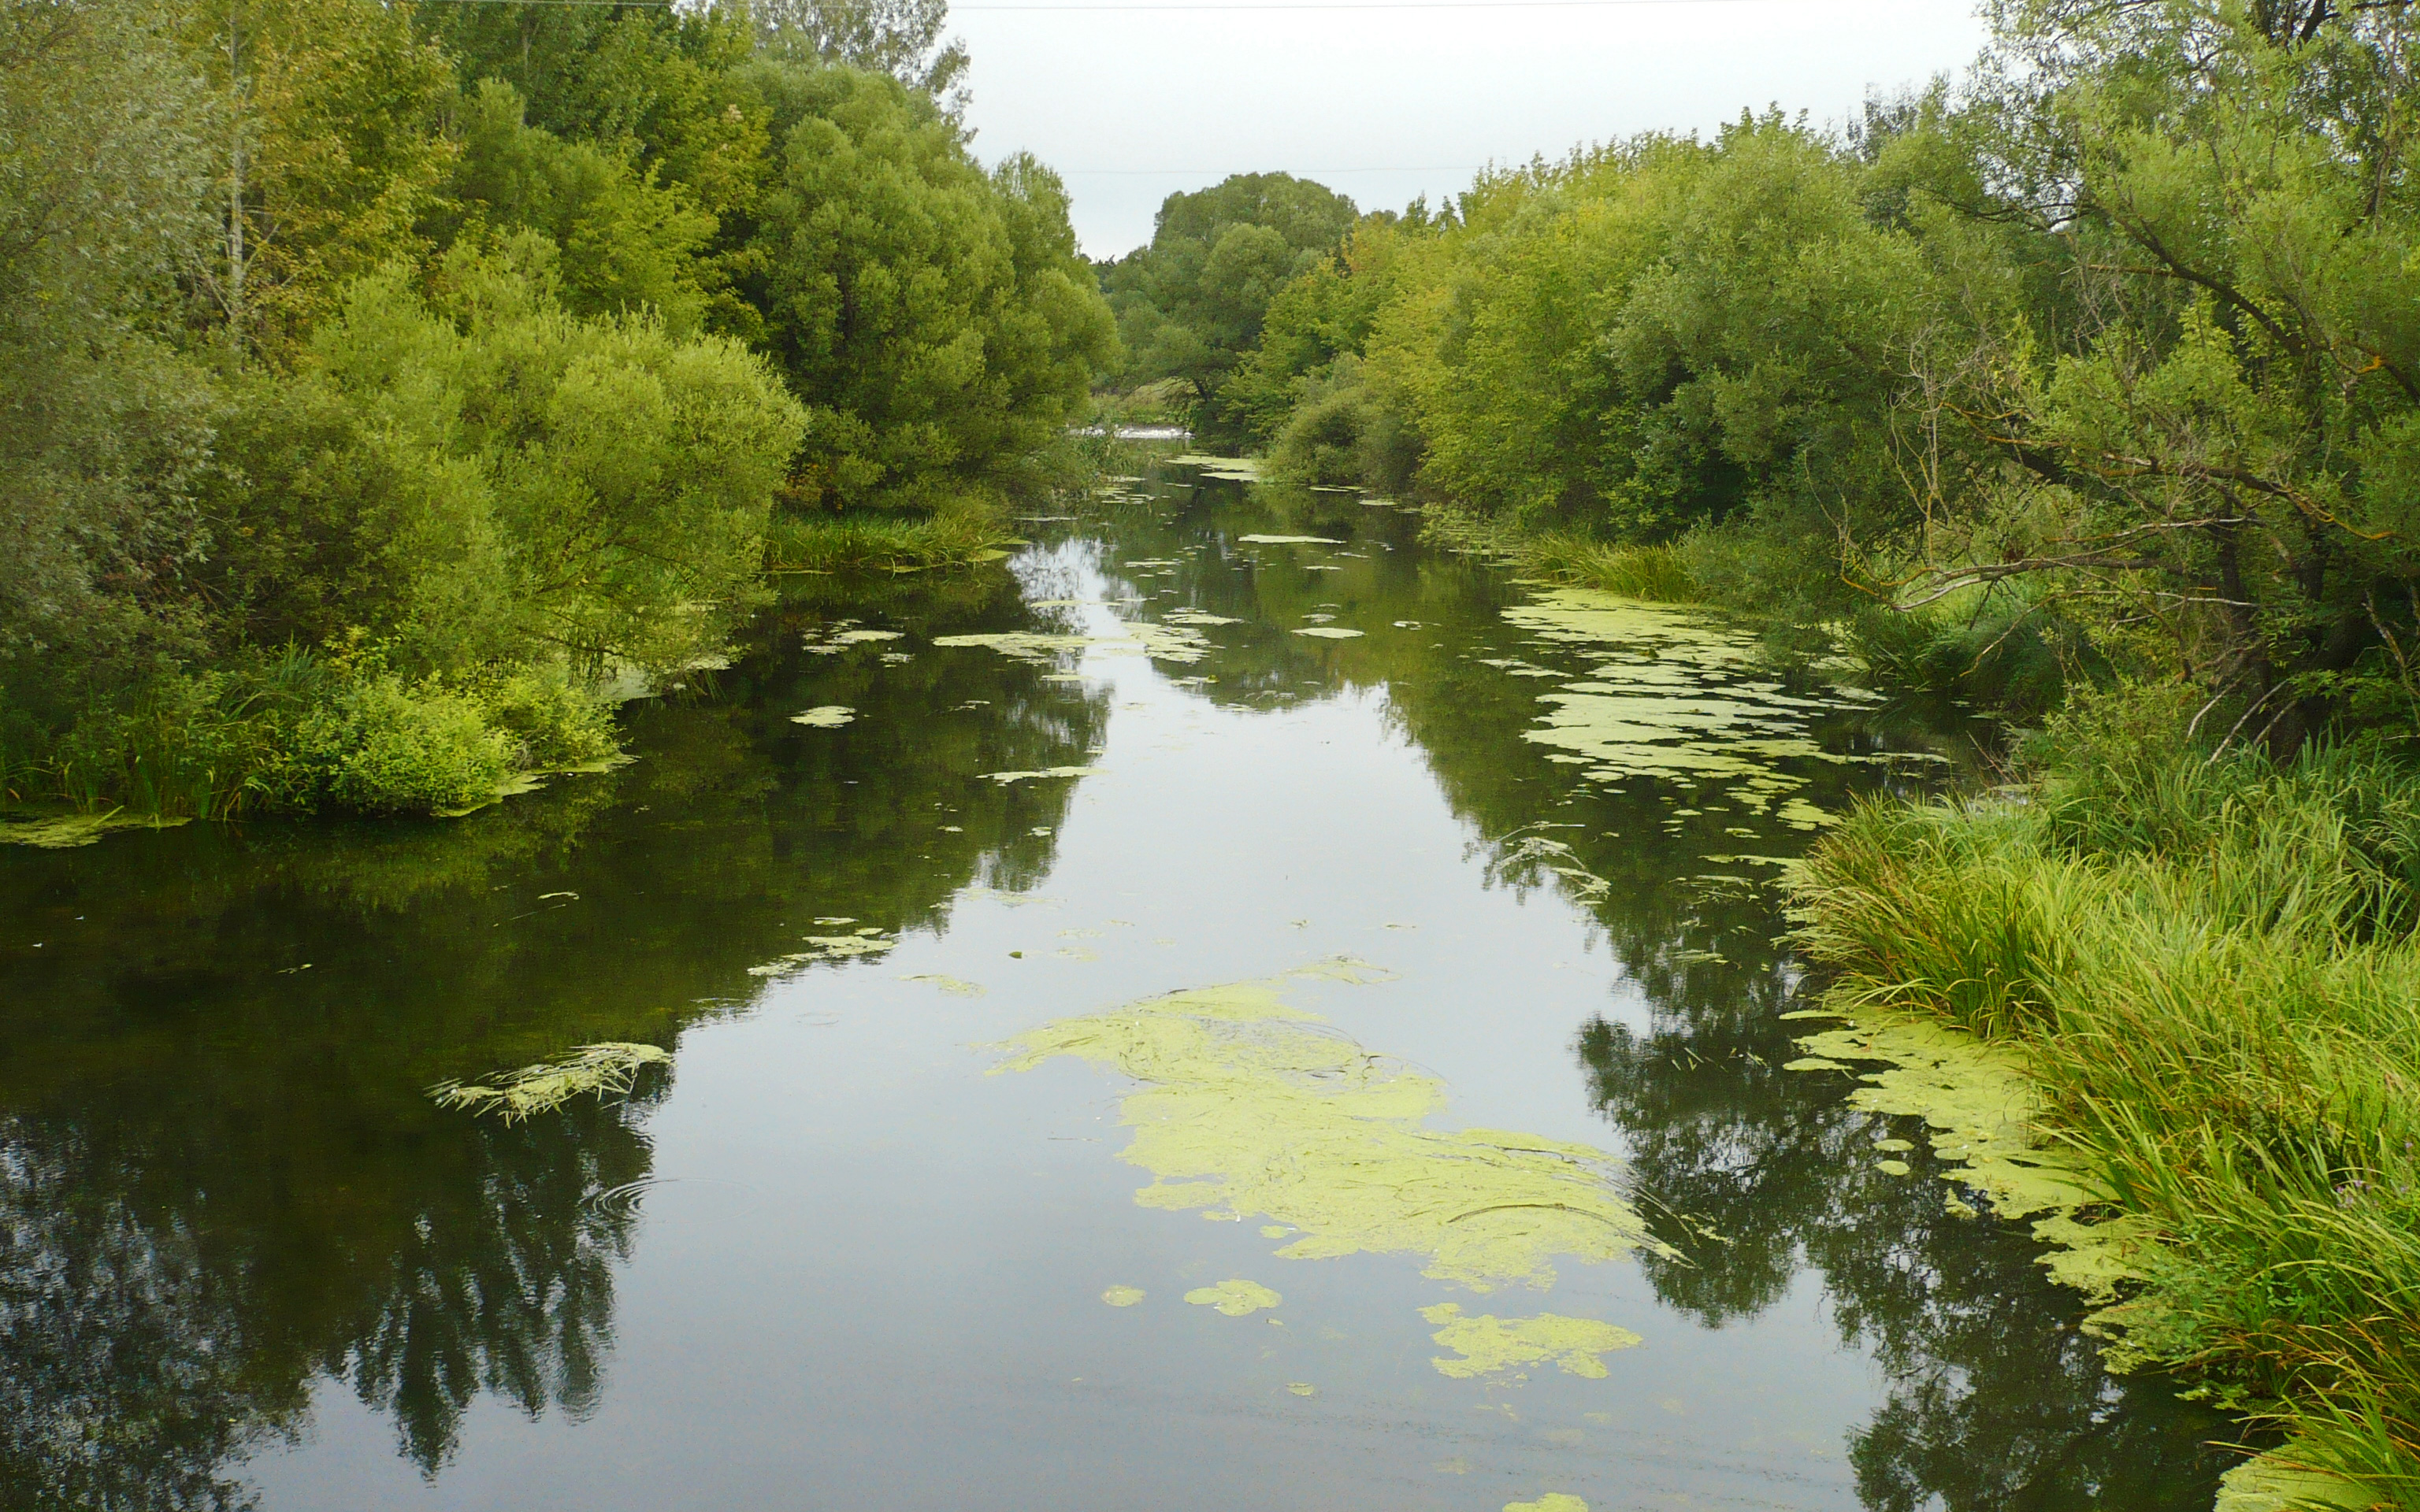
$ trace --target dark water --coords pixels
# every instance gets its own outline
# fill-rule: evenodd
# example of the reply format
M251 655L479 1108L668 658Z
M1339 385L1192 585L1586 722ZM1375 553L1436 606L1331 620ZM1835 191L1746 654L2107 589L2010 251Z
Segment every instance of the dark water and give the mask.
M1262 499L1177 474L1080 520L1034 520L1035 548L985 576L854 588L806 580L727 669L632 710L634 764L445 824L201 825L0 862L0 1506L52 1507L1077 1508L1497 1508L1556 1491L1607 1508L2207 1508L2225 1426L2148 1382L2110 1379L2019 1230L1950 1214L1919 1150L1913 1178L1876 1169L1874 1141L1918 1132L1842 1106L1843 1077L1783 1072L1794 985L1768 863L1808 841L1776 814L1656 777L1617 780L1524 738L1577 654L1501 617L1533 595L1489 567L1419 549L1408 517L1336 494ZM1341 953L1393 972L1388 982L1288 989L1363 1046L1444 1082L1447 1125L1503 1129L1608 1149L1671 1253L1560 1267L1548 1293L1473 1299L1398 1252L1287 1260L1258 1227L1137 1204L1116 1076L1071 1058L994 1076L1010 1036L1173 989L1262 979ZM1605 1319L1643 1335L1596 1380L1534 1367L1524 1380L1447 1378L1419 1308L1449 1301ZM648 1041L675 1052L622 1102L584 1101L516 1125L433 1106L424 1088L599 1041ZM1227 617L1192 664L1093 649L1025 660L934 637L1023 629L1097 636L1187 607ZM1921 762L1785 760L1776 764L1817 806L1924 772ZM1810 697L1807 730L1834 756L1924 744L1877 715ZM812 933L895 931L894 951L752 976ZM1234 1319L1179 1298L1231 1276L1281 1291L1275 1312ZM814 655L842 616L901 635ZM1572 852L1541 859L1507 837L1544 821ZM1240 544L1252 532L1332 536L1341 546ZM1001 784L982 774L1056 766L1097 772ZM823 730L788 716L832 703L858 717Z

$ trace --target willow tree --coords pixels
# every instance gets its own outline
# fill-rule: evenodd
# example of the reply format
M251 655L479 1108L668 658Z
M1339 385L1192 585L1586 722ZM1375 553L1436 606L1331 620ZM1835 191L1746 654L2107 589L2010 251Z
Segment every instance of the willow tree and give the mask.
M2030 579L2094 610L2105 632L2200 685L2202 727L2288 755L2329 718L2420 708L2420 187L2412 174L2414 28L2407 8L2180 0L2117 7L2035 0L2001 11L2001 59L1966 127L1980 144L1974 171L1935 179L1932 194L1977 224L2020 228L2054 254L2062 290L2033 320L1995 325L1969 348L1916 364L1923 394L1909 425L1931 528L1907 602L1975 585ZM2009 276L2006 266L1965 268L1968 291Z

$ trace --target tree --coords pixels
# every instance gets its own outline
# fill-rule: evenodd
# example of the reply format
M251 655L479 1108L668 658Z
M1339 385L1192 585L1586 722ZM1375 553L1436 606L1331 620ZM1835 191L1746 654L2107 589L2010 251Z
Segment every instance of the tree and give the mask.
M803 496L839 507L934 507L985 486L1060 426L1084 398L1092 367L1107 360L1114 337L1108 316L1076 252L1059 180L1030 158L1014 159L990 177L968 155L955 127L930 100L887 76L846 69L763 65L752 78L772 104L782 145L779 177L766 196L743 290L766 320L767 345L794 392L807 400L809 424L798 483Z
M970 59L961 40L941 38L948 15L948 0L762 0L752 8L760 46L773 55L799 61L816 61L892 75L906 86L932 97L954 120L962 116L969 98L965 77Z

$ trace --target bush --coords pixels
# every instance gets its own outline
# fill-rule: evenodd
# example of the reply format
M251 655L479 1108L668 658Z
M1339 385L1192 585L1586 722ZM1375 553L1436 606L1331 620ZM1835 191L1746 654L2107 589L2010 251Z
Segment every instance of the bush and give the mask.
M394 674L379 674L342 686L330 700L308 710L293 729L292 757L277 776L282 807L309 810L324 801L365 812L434 813L471 807L492 797L513 768L514 742L504 733L491 727L478 700L428 682L408 686Z

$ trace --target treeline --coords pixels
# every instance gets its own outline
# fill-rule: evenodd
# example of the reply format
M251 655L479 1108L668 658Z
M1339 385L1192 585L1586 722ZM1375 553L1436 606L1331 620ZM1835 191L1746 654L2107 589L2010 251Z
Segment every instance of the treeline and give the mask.
M2039 715L2071 679L2185 678L2216 701L2204 718L2284 756L2337 721L2409 720L2415 706L2420 443L2420 205L2408 162L2413 40L2405 9L2293 0L2243 8L2195 0L2122 6L2028 0L1995 8L1993 50L1970 78L1869 106L1862 121L1829 133L1775 113L1743 118L1710 141L1655 134L1484 175L1443 214L1362 216L1244 319L1192 316L1231 283L1208 270L1143 316L1121 310L1130 354L1212 348L1130 377L1181 374L1201 385L1201 424L1268 454L1274 475L1441 501L1527 532L1672 554L1698 594L1787 623L1844 625L1874 659ZM1176 263L1160 244L1229 186L1171 204L1154 247L1110 270L1113 301Z
M0 17L0 755L4 802L208 815L252 808L442 810L484 801L514 771L592 763L614 750L604 687L708 656L761 598L766 556L863 517L983 538L1007 492L1028 485L1116 345L1112 320L1075 244L1059 178L1027 156L983 168L954 111L964 61L934 0L814 0L690 9L326 0L26 0Z

